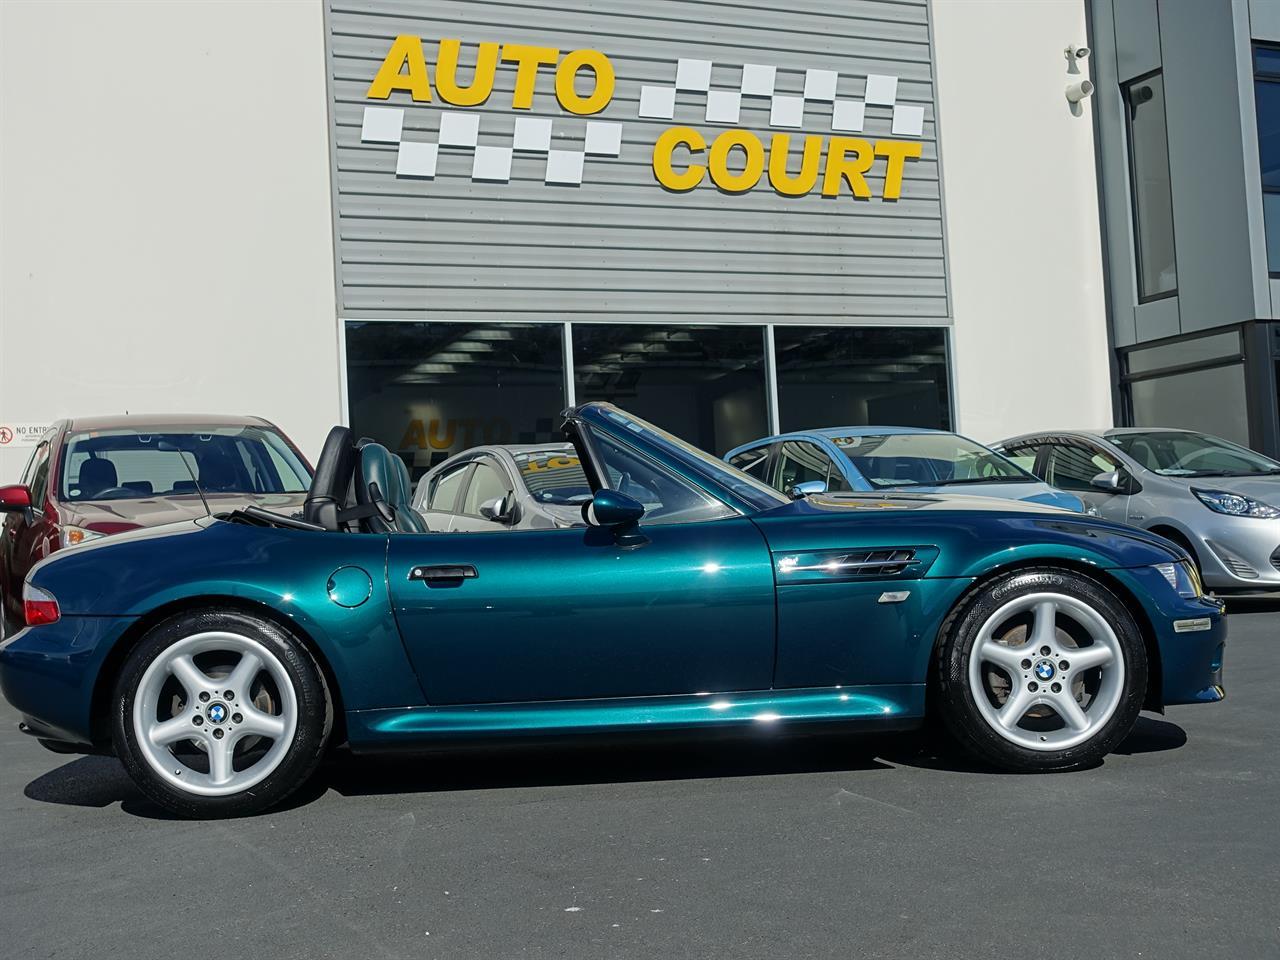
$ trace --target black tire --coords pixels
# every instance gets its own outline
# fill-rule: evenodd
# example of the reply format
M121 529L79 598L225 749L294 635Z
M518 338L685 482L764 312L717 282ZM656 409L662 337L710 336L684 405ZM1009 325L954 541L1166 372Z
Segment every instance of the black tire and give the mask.
M115 750L131 777L149 799L182 816L201 820L249 815L277 805L306 782L322 759L333 723L333 707L322 672L309 652L297 638L271 621L239 611L208 609L180 614L149 629L126 659L115 685L112 709L112 731ZM180 640L207 631L225 631L248 637L265 647L287 674L296 699L298 717L291 743L276 767L261 781L240 792L221 796L206 796L187 792L160 777L141 753L133 721L135 695L146 670L155 659Z
M1016 571L981 585L964 597L943 623L936 655L937 697L938 710L945 730L969 753L985 763L1012 772L1043 772L1071 770L1094 765L1124 740L1132 730L1145 698L1148 676L1147 653L1139 628L1125 605L1101 583L1072 570L1044 567ZM1043 592L1063 594L1088 604L1108 622L1119 643L1125 667L1119 702L1110 718L1084 742L1062 749L1031 749L1005 739L984 717L976 704L969 680L970 659L980 630L999 608L1022 597Z

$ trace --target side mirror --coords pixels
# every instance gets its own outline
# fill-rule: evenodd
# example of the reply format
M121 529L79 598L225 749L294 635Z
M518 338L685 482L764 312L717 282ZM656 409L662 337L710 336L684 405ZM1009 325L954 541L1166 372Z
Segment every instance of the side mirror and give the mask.
M827 492L827 485L825 481L819 480L814 480L797 483L788 488L788 495L793 499L802 499L807 496L814 495L823 494Z
M643 504L628 495L612 489L604 488L595 492L592 499L583 505L582 511L584 519L588 525L598 527L620 527L635 524L641 519L645 511Z
M0 513L8 513L23 512L32 509L32 499L30 489L23 485L0 486Z
M500 497L486 501L479 506L480 517L493 522L504 523L510 523L512 510L507 505L507 497Z
M1090 482L1091 486L1099 490L1109 493L1122 493L1127 487L1125 478L1120 470L1101 473L1093 477Z

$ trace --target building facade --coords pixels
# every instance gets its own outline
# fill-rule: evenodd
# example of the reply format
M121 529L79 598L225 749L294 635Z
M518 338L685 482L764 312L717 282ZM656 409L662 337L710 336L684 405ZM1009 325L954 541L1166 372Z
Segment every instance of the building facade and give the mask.
M1270 0L1092 0L1091 9L1107 263L1122 420L1137 425L1175 425L1201 429L1280 457L1280 419L1277 414L1280 351L1280 5Z
M1114 407L1092 101L1065 97L1079 67L1062 52L1088 41L1085 0L1009 4L994 0L846 0L785 5L657 0L610 8L584 0L560 2L327 2L56 5L16 2L0 8L3 138L0 142L0 422L23 426L75 414L185 410L260 414L276 421L313 456L329 424L342 420L400 452L417 472L472 443L552 437L562 407L591 399L608 399L716 452L778 429L877 422L957 428L985 440L1052 425L1109 425ZM93 68L93 81L53 68L50 51ZM16 475L25 451L0 444L0 475Z

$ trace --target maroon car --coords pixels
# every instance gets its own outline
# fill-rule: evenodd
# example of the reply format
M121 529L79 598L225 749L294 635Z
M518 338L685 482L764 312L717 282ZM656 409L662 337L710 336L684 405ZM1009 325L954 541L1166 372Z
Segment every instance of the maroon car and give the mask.
M215 514L251 504L284 514L298 511L310 483L311 466L281 430L262 418L211 416L119 416L62 420L51 427L35 449L17 485L0 486L0 511L5 516L0 541L0 635L7 635L22 619L22 583L30 568L53 551L126 530L206 515L204 499Z

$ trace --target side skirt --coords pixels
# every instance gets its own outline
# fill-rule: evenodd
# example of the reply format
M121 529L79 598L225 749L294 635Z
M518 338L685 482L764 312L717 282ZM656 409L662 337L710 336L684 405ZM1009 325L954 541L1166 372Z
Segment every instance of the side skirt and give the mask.
M690 732L752 728L781 731L832 725L848 731L881 731L916 728L924 721L926 684L899 684L609 699L391 708L347 712L348 739L352 752L373 752L476 741L680 731Z

